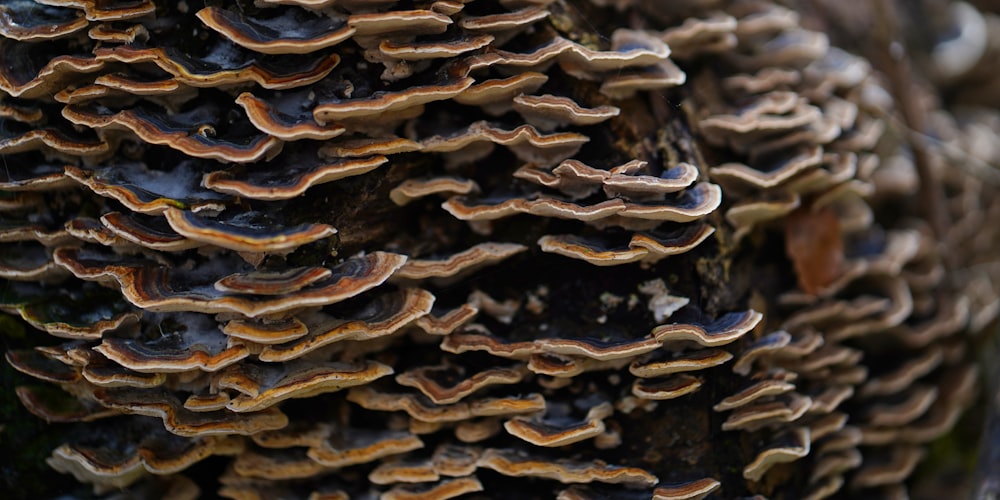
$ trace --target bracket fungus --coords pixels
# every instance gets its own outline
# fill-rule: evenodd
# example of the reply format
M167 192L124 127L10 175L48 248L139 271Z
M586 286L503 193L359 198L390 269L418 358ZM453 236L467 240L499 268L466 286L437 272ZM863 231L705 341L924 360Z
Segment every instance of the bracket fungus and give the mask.
M871 35L858 33L856 14L825 0L709 0L256 0L12 0L0 4L0 329L17 385L4 393L38 418L0 423L0 455L17 462L0 482L41 467L23 441L39 434L60 480L31 497L81 493L72 478L108 498L452 498L669 499L905 496L923 460L938 460L933 442L948 435L977 400L983 337L1000 314L1000 175L1000 115L995 74L997 9L986 2L907 2L916 13L876 15ZM911 53L903 45L909 32L927 33Z

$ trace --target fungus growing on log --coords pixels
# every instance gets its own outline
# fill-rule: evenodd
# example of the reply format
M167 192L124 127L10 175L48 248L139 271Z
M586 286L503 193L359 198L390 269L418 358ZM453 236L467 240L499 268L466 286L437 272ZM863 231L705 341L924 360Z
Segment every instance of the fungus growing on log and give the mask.
M961 2L921 2L945 12L915 53L882 53L888 41L854 35L849 13L827 1L705 0L675 1L500 0L394 2L390 0L129 1L17 0L0 6L0 308L7 363L18 378L4 396L50 424L17 422L44 434L49 466L101 494L147 497L308 498L813 498L905 494L933 442L948 435L976 400L980 373L973 347L1000 313L999 246L1000 130L996 78L979 69L997 61L996 13ZM914 19L889 12L874 18L891 38L905 35ZM20 454L13 424L0 424L0 456Z

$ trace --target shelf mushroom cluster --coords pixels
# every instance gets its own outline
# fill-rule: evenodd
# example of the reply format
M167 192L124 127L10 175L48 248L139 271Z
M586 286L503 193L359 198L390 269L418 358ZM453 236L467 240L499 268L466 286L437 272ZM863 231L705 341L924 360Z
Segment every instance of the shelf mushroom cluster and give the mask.
M807 470L802 498L827 498L846 488L883 495L906 495L905 481L925 455L923 445L948 433L974 398L978 369L968 350L968 335L996 318L998 293L994 260L982 245L996 244L998 233L982 226L983 216L994 211L975 165L996 160L990 152L957 158L944 147L929 150L930 167L943 186L943 206L930 206L956 225L943 230L915 217L880 218L879 211L920 196L916 155L908 141L889 128L902 121L885 83L866 60L830 46L826 35L802 28L798 13L764 2L743 2L701 19L690 19L667 33L672 46L684 46L684 39L715 39L708 53L674 55L691 63L711 57L714 64L689 78L694 82L692 112L700 135L721 159L710 170L710 179L721 184L731 202L724 215L737 241L763 231L781 231L798 286L777 296L767 317L772 332L744 342L731 370L747 380L713 407L726 417L722 429L744 432L757 447L742 476L758 482L781 463L808 461L794 466ZM960 142L974 140L948 115L937 111L928 133ZM983 273L973 279L953 266L962 259ZM965 224L979 224L980 232L967 231ZM947 254L959 256L949 264Z
M668 497L686 489L686 482L663 486L648 469L602 461L600 450L621 446L613 391L584 396L573 376L643 362L626 399L651 401L676 398L700 388L698 377L669 375L713 366L728 359L718 349L656 360L643 355L677 343L717 346L737 340L761 319L752 311L666 323L636 337L599 328L584 334L552 330L526 342L507 337L511 316L524 314L518 300L496 300L476 288L451 309L436 306L436 293L529 250L531 242L489 241L493 222L520 213L589 223L582 240L556 233L538 239L541 250L605 265L655 261L693 249L714 231L700 219L720 206L720 187L702 181L691 163L664 166L636 158L594 167L573 158L591 138L583 131L621 114L614 101L685 81L662 39L639 30L617 29L605 43L583 44L566 37L547 20L562 11L544 3L470 4L442 1L405 7L370 4L217 5L26 1L3 7L4 59L0 88L4 91L5 219L2 277L8 282L2 308L67 343L6 353L13 368L54 385L24 385L17 394L31 412L52 422L93 422L94 430L53 451L51 466L103 491L146 487L150 477L174 476L212 455L232 456L219 493L232 498L347 492L389 498L447 498L483 489L476 471L568 483L607 483ZM394 235L381 239L324 204L359 189L373 191L365 209L388 218L437 194L449 196L438 216L471 222L475 243L464 249L448 242L417 244ZM294 404L305 398L319 399L325 409L319 416ZM574 80L595 90L587 102L574 99ZM180 480L164 494L192 495L194 484ZM608 225L631 231L607 240L599 231ZM691 477L703 492L719 487L711 478ZM558 451L576 442L591 450L564 455ZM391 353L413 343L413 360ZM490 177L519 179L515 191ZM496 362L477 367L478 351ZM470 323L482 311L491 317L486 323ZM424 176L401 175L408 164ZM472 167L497 164L497 173Z
M824 34L804 29L795 13L763 1L679 2L669 14L653 8L645 27L597 31L586 13L617 15L615 9L555 0L452 1L300 0L197 2L20 0L0 6L0 215L0 309L57 339L5 353L10 366L45 383L22 385L16 395L30 412L51 422L81 426L48 462L102 493L123 489L164 498L193 498L206 485L227 498L449 498L481 492L505 497L531 490L564 499L621 498L689 499L757 491L771 469L796 461L809 471L805 494L823 499L847 484L859 489L895 486L920 462L922 444L948 431L974 396L976 369L968 365L962 335L994 319L1000 303L991 279L946 282L940 242L927 222L877 219L877 209L917 185L905 146L883 139L893 102L866 60L830 46ZM748 306L749 286L729 285L722 262L782 229L793 282L772 304ZM946 240L986 266L994 232L974 233L977 223L1000 208L969 175L948 178L947 209L958 222ZM970 145L989 163L996 115L934 121L939 136ZM213 455L226 464L216 484L196 484L183 475ZM709 464L698 461L729 433L742 431L748 446Z

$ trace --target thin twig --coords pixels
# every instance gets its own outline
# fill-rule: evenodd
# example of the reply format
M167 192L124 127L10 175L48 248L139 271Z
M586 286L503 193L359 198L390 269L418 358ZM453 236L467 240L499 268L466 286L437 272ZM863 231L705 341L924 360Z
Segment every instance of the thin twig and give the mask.
M955 145L928 134L910 129L906 124L895 115L887 111L875 111L875 116L880 119L889 123L896 129L904 132L909 142L914 143L919 142L926 151L933 148L940 152L945 158L951 162L951 166L962 169L980 181L991 186L1000 187L1000 166L986 161L971 154L960 146Z
M900 110L907 129L926 136L926 113L912 92L914 77L905 48L899 40L894 9L893 0L880 0L874 3L878 25L873 31L873 40L879 65L889 80L890 89ZM943 188L932 166L931 157L925 141L915 140L907 133L905 137L913 152L914 162L920 181L920 196L925 202L922 206L937 240L942 241L950 224L950 218L946 209Z

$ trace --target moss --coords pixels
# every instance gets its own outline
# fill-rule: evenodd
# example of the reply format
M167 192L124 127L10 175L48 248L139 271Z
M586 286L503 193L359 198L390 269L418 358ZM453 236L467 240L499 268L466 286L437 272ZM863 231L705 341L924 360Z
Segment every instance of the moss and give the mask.
M56 473L45 463L54 448L66 441L67 436L77 428L73 425L50 424L28 412L16 395L16 387L26 385L38 385L38 381L16 371L7 362L0 362L0 439L0 492L5 500L49 498L71 493L77 497L84 498L89 495L88 488L76 482L71 476ZM44 342L53 343L54 339L33 330L18 317L0 313L0 334L5 350L29 349ZM44 389L59 390L47 384Z
M21 322L12 316L3 314L0 314L0 334L6 339L8 339L20 341L25 339L25 327Z
M3 396L0 401L0 491L4 492L4 498L12 500L25 499L51 498L61 494L87 495L87 490L68 475L59 474L50 469L45 461L53 449L65 441L68 432L72 430L74 426L49 424L27 412L15 395L15 387L32 381L27 377L16 372L5 362L0 367L0 384Z
M939 498L944 495L960 498L971 498L972 480L975 474L981 445L989 446L989 441L981 439L986 403L977 404L963 416L950 432L926 446L927 455L914 472L912 480L914 492L920 492L913 498Z

